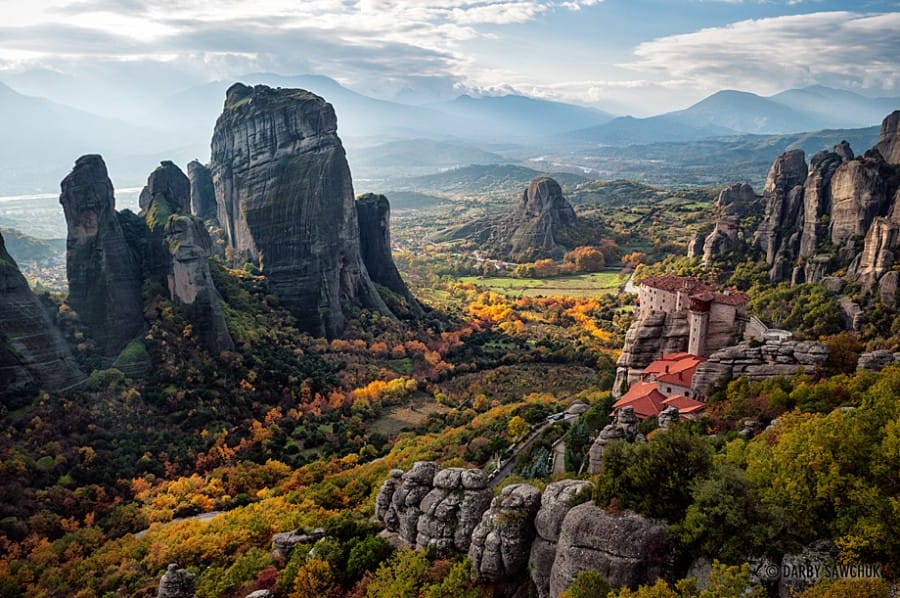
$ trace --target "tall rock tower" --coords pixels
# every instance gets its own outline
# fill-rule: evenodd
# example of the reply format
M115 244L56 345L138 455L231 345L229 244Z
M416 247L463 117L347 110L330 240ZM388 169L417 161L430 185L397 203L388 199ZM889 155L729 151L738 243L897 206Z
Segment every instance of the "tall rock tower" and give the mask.
M212 169L218 207L218 220L226 232L228 246L236 256L258 264L278 299L295 315L300 328L313 334L333 337L342 333L346 319L341 302L349 302L391 314L368 275L360 254L359 231L350 171L337 130L337 120L332 106L320 97L303 90L270 88L262 85L251 87L238 83L228 89L223 112L217 121L212 142Z

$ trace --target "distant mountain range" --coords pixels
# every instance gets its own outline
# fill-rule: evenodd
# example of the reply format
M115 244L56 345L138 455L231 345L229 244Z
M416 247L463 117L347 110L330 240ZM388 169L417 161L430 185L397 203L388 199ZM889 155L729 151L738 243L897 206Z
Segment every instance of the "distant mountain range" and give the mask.
M356 92L327 77L311 75L287 76L256 72L239 78L243 83L306 88L333 103L352 168L370 179L406 177L469 164L497 164L511 161L511 156L540 154L546 148L583 152L585 147L642 145L661 143L696 142L707 138L748 134L780 134L877 125L890 110L900 108L900 98L868 98L852 92L820 87L789 90L770 97L729 90L718 92L686 109L645 118L617 117L597 109L517 95L490 97L461 96L453 100L422 106L412 106L373 98ZM106 101L121 103L135 90L96 96L95 104L73 78L45 71L6 78L28 90L28 96L0 83L0 128L5 138L0 150L0 194L52 190L77 157L84 153L103 153L117 186L139 186L161 158L183 163L193 158L208 160L210 137L231 80L188 87L170 96L158 89L148 90L147 97L128 111L107 109ZM59 102L69 97L96 113L69 107ZM117 114L119 119L100 115Z

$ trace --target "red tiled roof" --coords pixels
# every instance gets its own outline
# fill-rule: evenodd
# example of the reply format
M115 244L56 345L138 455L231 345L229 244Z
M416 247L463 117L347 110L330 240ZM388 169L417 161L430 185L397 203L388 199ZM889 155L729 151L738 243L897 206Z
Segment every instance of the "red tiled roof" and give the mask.
M692 377L696 370L698 365L707 359L684 352L672 354L665 354L646 367L643 371L643 376L655 374L658 381L690 387Z
M681 414L689 414L696 413L705 409L705 403L687 397L676 395L664 400L663 404L667 406L676 406Z
M696 277L680 277L672 275L650 276L638 284L661 290L672 292L683 290L688 292L690 296L698 296L702 300L715 302L735 306L746 303L749 299L745 294L735 291L720 292L714 287L706 284Z
M632 406L636 415L642 419L654 415L656 415L664 409L664 402L666 398L658 389L656 383L647 383L638 381L631 386L626 394L621 397L613 406L615 409L627 406Z

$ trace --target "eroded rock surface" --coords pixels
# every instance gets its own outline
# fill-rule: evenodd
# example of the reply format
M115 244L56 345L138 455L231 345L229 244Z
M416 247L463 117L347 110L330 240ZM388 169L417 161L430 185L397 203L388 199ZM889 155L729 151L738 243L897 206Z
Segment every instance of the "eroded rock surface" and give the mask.
M530 561L531 576L540 598L548 598L550 590L550 577L559 538L565 516L573 506L573 501L591 492L595 486L590 482L581 480L563 480L547 485L541 497L541 505L535 517L536 536L531 546Z
M273 291L296 318L300 328L312 334L333 337L342 333L346 320L341 301L351 302L391 315L366 272L359 249L359 231L351 177L343 146L337 134L337 120L332 106L323 99L305 90L275 89L260 85L252 88L238 83L228 89L223 112L216 124L212 145L212 169L218 207L218 218L235 255L258 264Z
M590 569L600 572L609 582L612 587L626 586L634 588L641 584L650 584L666 572L672 553L672 544L666 533L666 523L659 521L651 520L630 511L609 513L589 502L576 506L569 510L563 522L550 578L549 593L550 597L557 597L567 588L581 571Z
M40 389L51 391L60 391L80 383L84 377L60 333L52 323L39 300L31 291L26 280L7 251L2 235L0 235L0 397L4 402L14 397L28 395Z
M196 582L195 575L173 563L169 565L166 572L162 577L160 581L157 594L157 598L194 598L196 594Z
M438 554L445 555L453 551L464 553L468 551L473 532L494 497L487 478L481 470L457 468L447 468L439 471L433 478L433 488L422 500L419 507L422 513L417 522L416 548L433 547Z
M195 159L186 165L190 182L190 203L191 213L202 220L217 220L217 206L211 170Z
M134 338L144 330L143 305L141 293L142 276L137 260L127 242L115 210L113 188L103 159L98 155L86 155L78 159L71 173L62 181L60 199L67 221L67 275L69 287L68 302L88 327L102 354L110 358L115 357Z
M400 275L394 262L391 249L390 216L390 203L384 195L366 194L357 199L355 203L359 226L360 248L363 261L372 281L387 288L402 300L403 305L398 306L389 301L390 306L397 315L404 313L414 317L422 317L422 309L418 302L412 295Z
M473 531L468 555L473 565L473 575L476 580L483 583L506 583L520 581L526 571L532 542L535 535L534 519L541 502L541 491L534 487L526 484L512 484L503 488L500 495L494 498L489 509Z
M433 488L433 480L440 468L435 462L416 462L411 469L403 474L401 484L392 495L390 512L385 516L385 520L396 518L398 536L410 547L415 548L418 536L418 522L422 512L421 503Z
M900 164L900 109L893 112L884 119L881 126L880 138L874 147L883 157L889 164Z
M175 212L186 211L190 209L191 183L188 178L177 165L170 161L163 161L149 176L147 184L143 189L139 197L139 204L142 211L148 209L153 201L165 200L170 211Z
M639 421L632 406L626 406L617 410L613 420L601 430L591 447L589 451L589 464L588 469L589 473L597 473L602 469L603 454L607 445L614 440L624 440L628 442L646 442L646 438L638 429Z

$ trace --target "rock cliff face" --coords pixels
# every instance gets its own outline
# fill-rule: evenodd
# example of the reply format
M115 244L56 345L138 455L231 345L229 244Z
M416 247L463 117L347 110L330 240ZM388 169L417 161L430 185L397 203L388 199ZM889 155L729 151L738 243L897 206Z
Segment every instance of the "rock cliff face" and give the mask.
M759 346L746 342L719 350L712 354L706 362L700 364L692 380L692 387L703 395L707 395L716 383L723 379L731 379L743 376L752 381L756 381L780 375L791 376L801 370L807 374L813 374L826 364L830 349L822 343L810 341L778 341L770 340Z
M652 311L646 314L641 313L638 319L628 328L622 353L617 361L617 373L613 388L616 393L625 386L629 386L639 378L643 369L662 354L682 352L687 350L689 337L689 325L686 311L664 313L659 311Z
M145 326L141 293L142 278L138 263L127 243L115 209L113 190L104 161L97 155L86 155L78 159L73 170L62 182L60 200L64 210L68 228L67 245L67 274L69 286L69 303L88 327L101 352L108 357L115 357L129 341L142 332Z
M673 546L667 536L665 523L648 519L630 511L618 513L608 513L589 502L577 506L568 511L563 522L556 556L550 578L550 596L556 597L569 587L579 572L590 569L600 572L613 587L628 586L634 589L637 585L652 583L665 573L672 555Z
M550 578L564 519L577 498L591 492L594 486L591 482L580 480L563 480L549 484L545 489L541 498L541 504L534 521L536 536L532 544L530 555L531 576L536 588L539 598L547 598L550 594Z
M395 314L406 313L414 317L421 317L422 309L407 287L400 275L393 260L391 249L390 216L390 203L384 195L366 194L358 198L355 205L358 219L361 256L372 281L387 288L402 299L403 305L389 305Z
M705 268L715 256L721 255L735 248L739 240L744 238L744 231L740 230L740 220L744 216L758 208L759 198L749 184L736 184L725 188L719 195L716 202L717 220L715 230L704 239L700 252L696 246L689 253L689 258L702 253L702 262Z
M874 147L883 157L889 164L900 164L900 110L893 112L884 119L881 128L880 139Z
M486 476L479 470L468 470L460 468L451 468L438 471L433 480L433 488L424 498L420 504L422 514L417 523L417 533L416 546L420 548L433 547L437 554L446 554L453 550L464 553L468 551L473 532L479 523L481 516L490 506L493 495Z
M30 291L28 284L15 262L6 250L2 235L0 235L0 402L4 403L16 397L25 396L38 390L59 391L80 383L84 378L59 331L54 327L37 297Z
M777 159L770 170L764 196L766 205L764 218L755 235L755 242L766 255L771 281L818 282L832 272L845 267L849 277L862 282L865 290L870 290L893 265L899 240L900 218L897 208L900 178L890 165L900 162L900 110L888 116L882 124L882 135L878 145L858 158L845 141L829 152L819 152L811 158L807 174L803 175L803 154L798 150L788 152Z
M191 213L204 221L209 220L217 220L217 206L211 170L196 160L187 164L188 175L190 182L190 205Z
M145 243L153 250L160 249L165 257L145 259L145 276L158 276L166 282L170 298L180 306L204 345L214 354L235 348L221 309L221 298L212 279L208 262L212 249L212 242L202 220L187 213L191 200L191 183L179 168L170 162L164 162L150 175L140 197L148 198L141 212L149 229ZM156 249L155 244L164 247Z
M632 513L608 514L588 503L579 505L593 489L593 483L581 480L563 480L549 484L543 492L528 484L510 484L495 498L482 471L453 468L442 470L433 462L416 462L409 471L392 470L376 497L376 517L387 529L381 534L399 546L436 549L440 554L455 552L467 554L473 563L473 578L491 585L496 596L522 596L527 589L525 573L529 569L540 598L557 597L582 569L595 568L608 575L612 584L632 586L655 579L668 563L671 547L665 535L664 523L652 521Z
M770 278L783 281L785 262L796 260L796 246L799 239L796 228L803 198L803 185L808 175L804 152L800 150L792 150L779 157L773 164L768 174L764 190L765 212L754 242L765 252L767 262L771 267Z
M552 178L542 177L531 181L525 191L515 212L500 222L497 228L498 243L507 247L510 256L519 260L533 259L546 256L561 257L564 250L556 241L562 229L574 227L578 221L573 209L563 196L560 185Z
M190 207L191 182L178 166L170 161L163 161L151 174L139 197L139 204L142 211L148 209L154 200L158 201L161 196L166 199L172 212L182 212Z
M234 345L221 306L221 298L213 281L208 262L211 252L212 243L203 222L196 217L184 215L171 216L165 227L165 236L172 259L167 281L171 298L180 305L189 321L193 324L204 344L213 354L233 349Z
M390 314L366 272L359 250L359 231L350 173L341 142L337 135L337 123L333 107L320 97L305 91L236 84L228 89L223 112L216 124L212 145L212 169L218 207L218 218L227 235L227 242L238 257L258 263L280 301L294 314L301 329L317 335L338 336L346 323L341 301L349 301Z
M476 580L485 583L497 583L512 582L517 585L521 582L521 578L526 572L532 541L535 535L534 520L541 503L541 491L534 487L526 484L512 484L503 488L501 495L493 499L490 509L484 514L473 533L468 554L473 566L473 575Z

